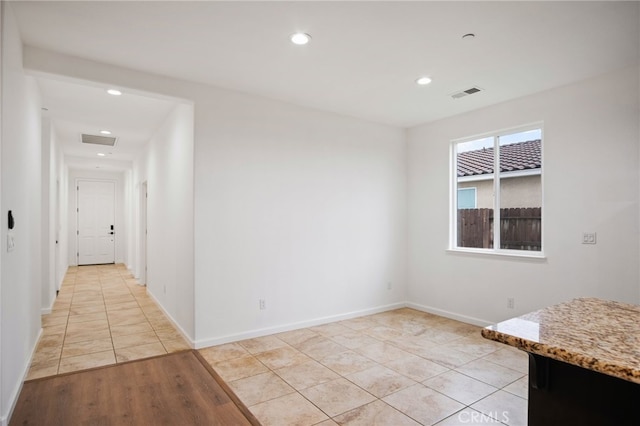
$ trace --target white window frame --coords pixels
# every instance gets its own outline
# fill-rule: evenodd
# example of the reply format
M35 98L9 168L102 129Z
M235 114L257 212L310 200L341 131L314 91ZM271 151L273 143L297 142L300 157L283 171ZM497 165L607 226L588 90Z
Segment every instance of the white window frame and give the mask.
M505 256L538 259L545 259L544 249L545 245L545 235L544 228L545 224L544 191L544 126L542 121L529 124L452 140L450 142L450 162L449 179L450 185L449 246L447 251L457 253ZM490 137L494 138L494 174L483 176L483 179L493 178L493 193L494 223L500 223L500 179L506 177L501 177L500 166L499 138L508 135L537 129L541 130L541 167L538 173L541 177L541 213L542 217L541 230L541 251L533 251L506 249L500 248L500 233L494 225L493 248L473 248L457 246L457 217L458 213L457 202L457 144L473 141Z

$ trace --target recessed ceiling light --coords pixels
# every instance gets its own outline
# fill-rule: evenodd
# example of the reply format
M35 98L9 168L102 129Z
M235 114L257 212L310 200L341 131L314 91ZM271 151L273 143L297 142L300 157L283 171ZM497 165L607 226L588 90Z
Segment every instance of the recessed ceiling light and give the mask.
M467 33L462 36L462 39L465 39L470 40L474 38L475 38L475 34L473 33Z
M114 89L109 89L108 88L107 93L114 96L118 96L122 95L122 92L120 90Z
M103 153L97 153L97 155L102 157L106 155Z
M422 86L430 84L432 82L431 78L424 76L419 78L416 81L417 84Z
M111 133L111 131L105 130L101 130L100 133L106 135L110 135Z
M311 40L311 36L308 34L299 32L291 35L290 38L291 42L297 45L303 45L307 44Z

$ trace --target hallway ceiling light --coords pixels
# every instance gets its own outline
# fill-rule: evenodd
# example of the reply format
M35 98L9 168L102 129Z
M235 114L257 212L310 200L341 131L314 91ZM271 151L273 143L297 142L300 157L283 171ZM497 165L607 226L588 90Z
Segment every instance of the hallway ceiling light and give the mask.
M430 84L432 82L431 78L424 76L419 78L416 81L417 84L422 86Z
M105 130L101 130L100 133L106 135L110 135L111 133L111 131Z
M308 44L312 37L308 34L299 32L295 33L290 36L290 41L295 44L298 45L304 45Z
M98 156L104 157L106 154L102 153L97 153Z
M114 89L109 89L108 88L107 93L114 96L118 96L122 95L122 92L120 90Z

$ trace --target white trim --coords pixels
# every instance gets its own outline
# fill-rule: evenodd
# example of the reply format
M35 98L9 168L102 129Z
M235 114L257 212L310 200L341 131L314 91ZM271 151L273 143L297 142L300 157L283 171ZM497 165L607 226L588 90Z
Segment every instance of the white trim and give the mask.
M463 248L461 246L456 248L450 248L445 251L448 253L474 256L478 255L483 256L498 256L508 258L546 262L547 256L541 251L514 250L498 249Z
M215 338L202 339L195 342L195 348L198 349L243 340L258 337L320 325L354 318L388 311L403 308L408 306L406 302L393 303L395 304L384 305L379 307L319 318L277 326L256 329L240 333L223 336Z
M179 332L182 336L187 342L190 348L195 348L195 344L194 341L183 329L175 320L164 308L159 302L155 296L148 290L148 287L146 287L146 293L163 313L167 318Z
M490 325L494 324L494 322L488 321L481 319L464 315L459 314L452 312L424 305L413 303L407 303L407 307L420 311L429 313L443 317L455 320L474 325L482 327L486 327Z
M9 398L9 408L8 412L0 417L0 424L3 426L7 426L8 425L16 405L24 383L27 377L33 359L40 340L43 334L43 330L41 326L38 334L35 345L33 346L27 363L21 379Z
M541 167L536 169L518 170L517 171L501 172L500 175L501 179L513 178L529 176L541 175L542 173ZM468 176L458 177L456 182L467 182L482 181L494 179L494 174L492 173L490 174L485 174Z
M53 307L57 298L57 294L56 297L54 297L50 306L49 307L45 307L41 309L41 315L51 314L53 309Z

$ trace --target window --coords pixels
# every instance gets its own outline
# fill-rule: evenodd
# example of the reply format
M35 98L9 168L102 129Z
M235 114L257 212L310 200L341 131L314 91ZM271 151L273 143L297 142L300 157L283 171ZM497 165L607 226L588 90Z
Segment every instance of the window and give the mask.
M477 206L476 191L476 187L461 188L459 187L457 191L457 209L475 209Z
M452 142L453 158L452 170L453 190L451 217L451 248L480 249L488 252L517 251L542 252L542 129L540 125L501 132L478 138L469 138Z

